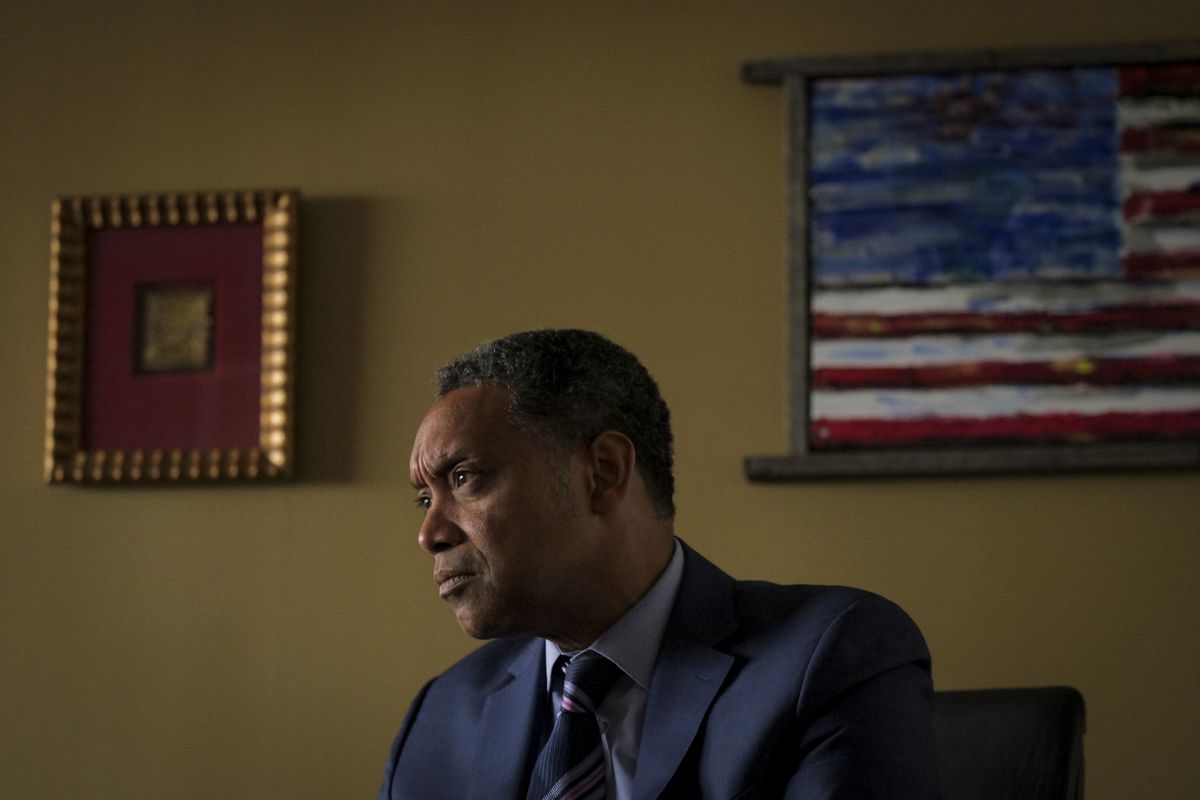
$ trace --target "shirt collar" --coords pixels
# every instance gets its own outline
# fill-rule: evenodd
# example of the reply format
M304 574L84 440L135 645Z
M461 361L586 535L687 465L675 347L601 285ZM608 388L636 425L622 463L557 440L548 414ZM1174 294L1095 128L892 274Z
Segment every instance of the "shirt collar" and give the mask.
M646 594L624 615L587 648L603 655L615 664L644 691L648 691L659 648L682 577L683 567L682 547L676 539L672 557L666 569ZM548 691L551 672L556 660L563 651L551 641L545 640L545 660Z

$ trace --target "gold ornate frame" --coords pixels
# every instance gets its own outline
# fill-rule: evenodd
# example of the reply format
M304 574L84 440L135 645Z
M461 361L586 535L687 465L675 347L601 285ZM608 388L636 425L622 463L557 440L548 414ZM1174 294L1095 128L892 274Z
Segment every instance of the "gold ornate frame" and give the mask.
M296 258L299 194L291 190L233 191L59 198L52 203L47 393L44 476L49 483L173 483L285 479L293 475L293 420L295 345ZM257 446L210 446L181 441L167 447L90 447L86 428L88 401L88 305L93 272L88 243L93 232L119 229L138 230L222 225L245 222L262 230L262 265L243 265L251 270L261 266L261 299L258 428Z

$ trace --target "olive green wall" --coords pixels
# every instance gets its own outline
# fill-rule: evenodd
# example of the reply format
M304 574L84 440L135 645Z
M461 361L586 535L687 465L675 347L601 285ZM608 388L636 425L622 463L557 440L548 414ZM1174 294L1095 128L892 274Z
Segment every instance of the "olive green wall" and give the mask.
M596 327L639 353L658 378L677 419L680 534L736 576L863 585L907 606L928 635L940 688L1073 683L1089 700L1088 787L1092 799L1200 796L1200 596L1200 473L1174 472L750 485L741 477L741 457L785 450L785 240L781 92L739 83L740 61L776 55L1076 44L1200 37L1200 6L1178 0L1115 2L861 0L755 3L155 2L3 3L0 12L0 796L18 798L344 798L372 796L406 702L426 679L472 646L434 596L429 559L419 551L405 464L411 435L428 402L434 366L483 339L524 327ZM55 195L281 185L303 190L300 482L259 488L48 488L41 480L49 200Z

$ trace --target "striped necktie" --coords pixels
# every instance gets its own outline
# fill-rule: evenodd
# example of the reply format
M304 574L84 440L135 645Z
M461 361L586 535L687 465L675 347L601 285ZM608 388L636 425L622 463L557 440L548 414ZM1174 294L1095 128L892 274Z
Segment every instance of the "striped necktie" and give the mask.
M561 710L557 717L551 734L534 767L526 800L601 800L606 797L606 768L599 727L594 713L621 671L604 656L592 651L583 651L572 658L566 667Z

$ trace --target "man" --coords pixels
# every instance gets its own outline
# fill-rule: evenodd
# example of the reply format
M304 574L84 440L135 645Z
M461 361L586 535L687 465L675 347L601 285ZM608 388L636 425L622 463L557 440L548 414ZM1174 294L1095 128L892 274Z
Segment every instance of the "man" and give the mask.
M468 635L491 640L426 685L413 702L394 743L380 800L571 798L638 800L657 798L926 798L936 796L931 727L929 654L917 627L898 607L875 595L842 587L786 586L734 580L675 538L670 415L653 379L633 355L597 334L575 330L523 332L486 344L438 370L436 400L417 431L409 464L423 514L418 543L433 556L437 588Z

